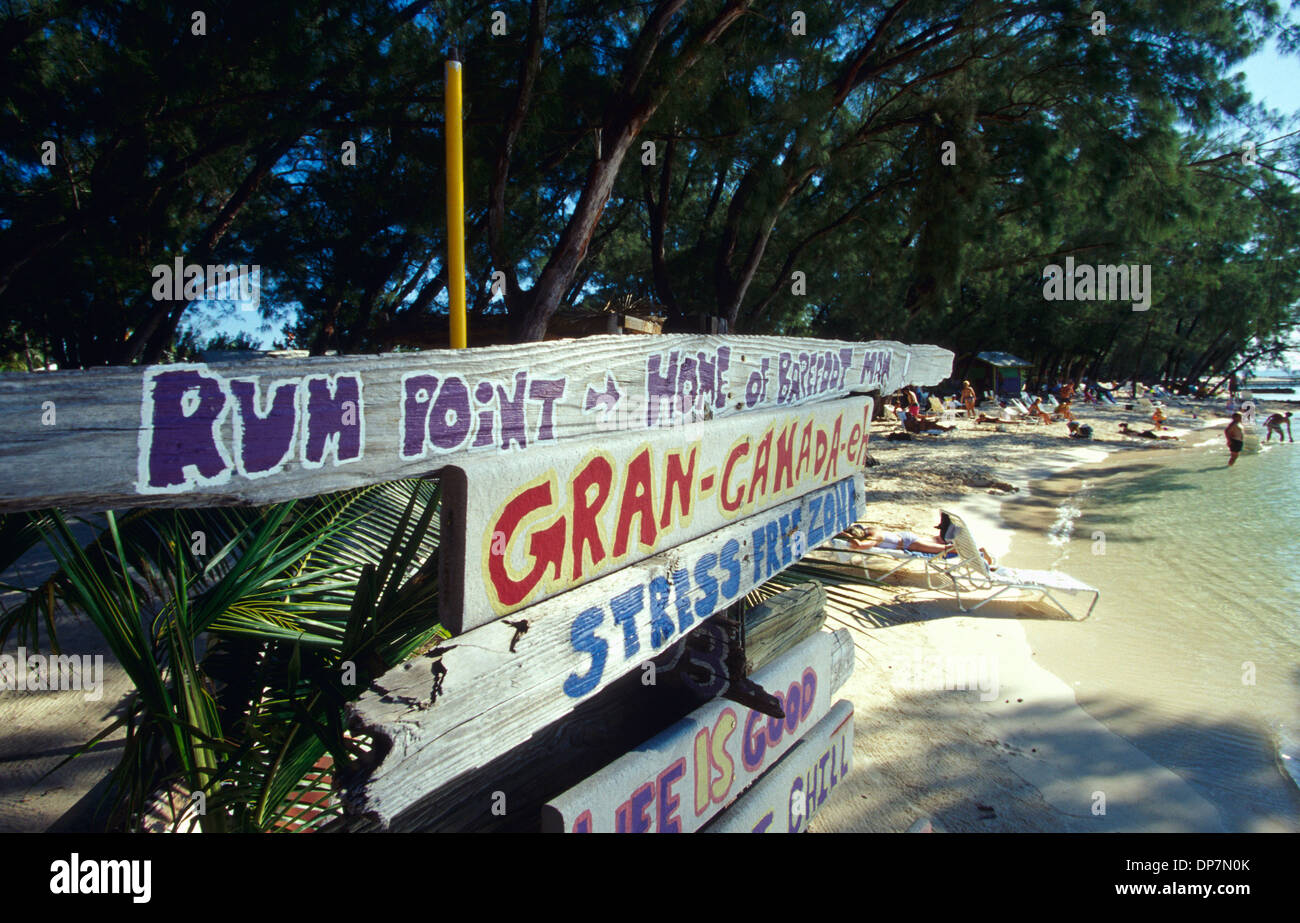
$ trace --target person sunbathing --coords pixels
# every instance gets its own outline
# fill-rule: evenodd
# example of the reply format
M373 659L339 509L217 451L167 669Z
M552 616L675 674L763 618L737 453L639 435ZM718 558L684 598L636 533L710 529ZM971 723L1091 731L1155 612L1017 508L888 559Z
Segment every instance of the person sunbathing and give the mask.
M1177 436L1157 434L1154 430L1139 431L1130 429L1127 423L1123 422L1119 424L1118 432L1122 434L1137 437L1166 440L1179 440Z
M1154 412L1151 419L1157 429L1162 429L1167 418L1167 417L1162 408L1157 407Z
M1070 400L1063 400L1056 408L1054 412L1055 415L1067 421L1072 421L1075 419L1070 410Z
M1019 413L1009 406L1003 405L999 411L996 417L990 416L981 411L976 423L1024 423L1029 421L1023 417Z
M941 426L935 417L919 417L906 413L900 418L905 431L915 434L924 434L935 429L941 432L947 432L957 428L955 425L949 426Z
M837 536L859 550L875 549L882 550L898 550L931 554L942 554L952 549L952 545L936 539L925 539L909 531L888 531L875 526L865 527L855 524Z
M1039 418L1044 423L1051 423L1052 419L1050 415L1043 411L1041 405L1041 398L1035 397L1028 411L1029 416Z

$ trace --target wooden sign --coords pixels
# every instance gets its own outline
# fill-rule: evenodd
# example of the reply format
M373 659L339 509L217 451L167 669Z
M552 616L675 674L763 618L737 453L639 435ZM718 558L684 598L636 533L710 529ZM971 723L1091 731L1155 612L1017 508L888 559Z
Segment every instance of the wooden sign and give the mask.
M829 711L834 692L852 672L851 636L846 629L814 635L754 675L751 679L780 698L786 717L774 718L717 698L544 806L542 816L543 830L553 832L693 832L727 806ZM837 666L834 655L840 644L848 644L849 656Z
M631 671L554 722L536 730L528 740L428 795L417 810L408 811L394 829L434 832L538 832L541 810L544 804L720 694L737 702L736 691L753 674L820 630L826 618L827 596L816 581L798 584L743 612L734 626L730 618L713 617L635 671ZM352 817L345 824L349 832L373 831L372 823ZM733 648L743 632L743 652Z
M852 702L840 699L821 721L806 734L769 770L702 832L709 833L748 833L803 832L814 815L852 768L854 726Z
M802 408L743 416L646 433L618 434L603 440L584 440L514 458L488 457L443 473L440 620L454 635L578 586L846 476L864 463L873 405L870 397L852 397ZM787 541L816 523L797 517L772 534L754 538L775 559L777 540ZM808 513L830 522L834 514L817 506ZM818 541L834 536L818 527ZM807 535L796 540L807 549Z
M525 742L535 731L553 722L624 675L639 668L686 633L799 559L789 535L794 518L807 526L809 548L836 535L864 512L862 473L854 475L598 579L567 594L538 603L514 617L486 623L383 675L350 709L352 727L375 738L378 763L352 784L344 802L352 814L371 816L383 826L391 826L406 812L418 813L424 796Z
M653 430L697 421L826 401L855 392L891 391L907 381L933 385L949 374L953 354L937 347L770 337L669 335L652 337L604 336L521 345L361 356L185 364L0 375L0 513L57 506L73 509L199 506L280 501L433 472L445 466L498 455L520 458L537 448L606 433Z

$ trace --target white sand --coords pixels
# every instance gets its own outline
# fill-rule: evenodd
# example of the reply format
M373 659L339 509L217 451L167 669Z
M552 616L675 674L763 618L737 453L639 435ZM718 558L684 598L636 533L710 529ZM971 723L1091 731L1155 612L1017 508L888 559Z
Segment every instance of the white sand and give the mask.
M1067 684L1036 664L1019 619L1051 616L1048 609L1014 601L994 601L972 615L963 615L951 599L926 590L918 577L894 576L895 590L846 585L836 592L858 607L850 619L830 626L851 628L860 653L855 674L840 694L855 704L855 770L812 822L815 831L902 831L923 816L949 831L1138 831L1143 832L1222 831L1217 809L1173 772L1161 766L1085 713ZM1014 563L1011 534L999 527L998 506L1010 492L989 484L1000 481L1023 491L1028 482L1125 448L1171 448L1180 444L1119 436L1119 422L1149 428L1148 420L1121 407L1076 407L1076 416L1094 427L1094 441L1068 440L1063 422L1042 427L1007 426L1005 432L961 421L956 433L909 442L887 442L883 438L896 424L876 424L870 450L882 465L868 470L868 521L933 535L940 505L961 516L987 550ZM1194 421L1186 411L1169 420L1189 442L1198 443L1211 436L1192 433L1211 419L1200 410Z

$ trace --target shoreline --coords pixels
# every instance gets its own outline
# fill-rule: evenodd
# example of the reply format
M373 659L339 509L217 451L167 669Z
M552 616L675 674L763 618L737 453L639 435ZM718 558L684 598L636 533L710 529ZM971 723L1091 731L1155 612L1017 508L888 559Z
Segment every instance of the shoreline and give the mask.
M836 595L849 617L831 626L853 628L860 653L853 678L841 693L856 703L855 772L845 781L846 794L826 806L811 825L816 831L901 831L923 817L951 832L1219 832L1226 829L1220 810L1173 770L1159 763L1085 711L1070 684L1037 663L1025 623L1032 619L1029 606L998 600L971 614L962 614L954 603L899 572L888 591L859 586L837 588ZM1063 423L1035 428L1007 426L1005 433L964 423L956 433L935 437L924 447L880 439L896 425L873 426L872 452L882 464L868 470L868 521L930 535L941 506L961 515L982 545L1000 559L1012 551L1016 534L1002 517L1004 502L1032 496L1032 483L1055 479L1135 453L1134 460L1204 444L1207 430L1228 423L1209 403L1185 409L1169 422L1186 424L1179 444L1124 438L1117 433L1118 422L1141 423L1143 416L1122 406L1082 407L1076 415L1093 426L1097 440L1066 440ZM951 470L965 477L941 490L924 478L909 489L900 483L899 468L956 434L982 447L977 465L951 458ZM922 663L932 668L916 682ZM949 461L950 449L931 460ZM870 499L883 486L881 502ZM1058 445L1042 436L1054 432Z

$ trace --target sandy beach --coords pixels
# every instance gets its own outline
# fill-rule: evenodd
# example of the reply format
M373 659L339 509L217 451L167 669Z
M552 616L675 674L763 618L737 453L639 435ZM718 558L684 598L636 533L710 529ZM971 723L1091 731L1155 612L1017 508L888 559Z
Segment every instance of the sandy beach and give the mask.
M1042 666L1025 626L1051 626L1058 647L1068 648L1072 624L1059 613L1029 602L997 600L968 616L950 598L926 589L917 568L890 576L887 590L848 581L828 588L837 608L830 625L852 630L859 654L855 674L841 694L855 704L855 770L812 822L812 830L826 832L900 832L924 818L951 832L1215 832L1230 829L1219 810L1178 775L1090 716L1078 703L1075 689ZM961 420L955 432L898 443L884 439L898 424L876 424L871 453L881 464L868 470L867 522L933 536L940 506L961 515L987 550L1016 567L1014 534L1003 527L999 507L1010 498L1023 498L1030 482L1104 461L1149 462L1189 444L1217 438L1227 421L1213 406L1190 402L1169 421L1180 442L1159 442L1119 434L1119 423L1149 429L1149 420L1122 404L1078 407L1075 415L1095 428L1093 441L1067 439L1065 424L996 427ZM1283 822L1255 825L1254 829L1295 829Z

